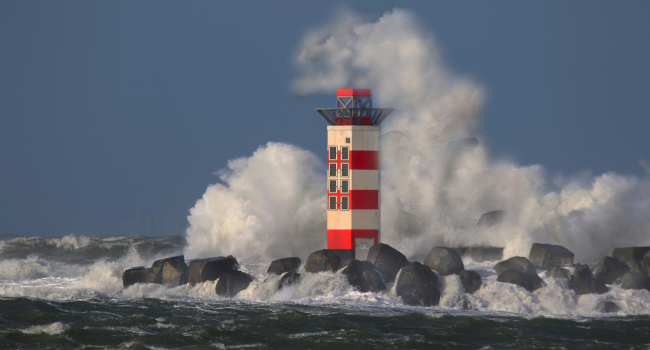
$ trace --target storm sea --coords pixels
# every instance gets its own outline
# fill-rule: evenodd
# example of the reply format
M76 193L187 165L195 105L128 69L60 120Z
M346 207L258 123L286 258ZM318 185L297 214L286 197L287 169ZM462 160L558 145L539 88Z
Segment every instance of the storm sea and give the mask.
M518 286L497 282L492 262L475 263L466 260L466 268L476 270L483 278L483 286L474 294L467 294L457 276L440 277L439 287L442 294L439 307L415 307L403 305L390 284L386 293L361 293L352 288L340 273L306 274L299 284L277 291L279 276L265 274L268 264L249 264L240 260L241 269L257 278L250 286L232 299L216 296L214 282L168 288L153 284L137 284L124 289L121 278L124 269L183 251L187 239L179 234L156 237L98 237L70 235L58 238L4 237L0 242L0 348L7 349L289 349L451 349L650 349L650 292L643 290L624 290L612 285L608 293L577 296L568 288L566 279L544 278L545 286L531 293ZM615 303L619 311L605 313L602 304L607 301Z

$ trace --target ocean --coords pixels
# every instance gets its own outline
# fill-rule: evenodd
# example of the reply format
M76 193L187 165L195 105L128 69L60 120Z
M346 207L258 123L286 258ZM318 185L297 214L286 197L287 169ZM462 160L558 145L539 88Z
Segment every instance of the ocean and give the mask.
M564 279L544 278L545 286L531 293L517 286L497 282L492 266L496 263L465 261L466 269L476 270L483 278L483 286L473 295L467 294L457 276L440 277L439 287L442 295L439 307L407 307L397 298L393 287L384 293L361 293L353 289L340 273L306 274L299 284L276 292L279 277L265 274L268 264L249 264L240 260L241 268L257 279L232 300L214 294L215 282L169 288L151 284L138 284L123 290L121 276L126 267L151 264L156 258L180 254L187 244L183 235L169 235L162 237L99 237L71 235L57 238L3 237L0 242L0 348L5 349L551 349L650 349L650 292L643 290L624 290L612 285L609 292L601 295L574 295ZM605 313L598 308L605 301L615 302L618 312Z

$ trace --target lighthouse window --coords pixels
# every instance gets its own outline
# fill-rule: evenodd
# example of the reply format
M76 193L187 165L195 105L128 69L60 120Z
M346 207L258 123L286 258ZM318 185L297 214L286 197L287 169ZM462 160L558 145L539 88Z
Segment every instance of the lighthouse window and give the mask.
M346 196L342 196L341 199L341 210L349 210L349 197Z
M341 159L344 160L349 160L349 147L341 147Z
M330 180L329 183L329 193L336 193L337 191L337 181L335 180Z
M348 177L349 175L349 164L347 163L342 163L341 166L341 176L344 177Z
M329 147L329 159L332 160L337 160L337 147L333 146L335 147Z
M346 138L345 140L346 144L350 144L350 138Z
M329 166L329 175L330 177L334 177L337 176L337 164L335 163L330 163Z
M348 193L349 189L349 180L342 180L341 183L341 192L344 193Z
M337 208L337 197L335 196L330 196L329 199L329 210L336 210Z

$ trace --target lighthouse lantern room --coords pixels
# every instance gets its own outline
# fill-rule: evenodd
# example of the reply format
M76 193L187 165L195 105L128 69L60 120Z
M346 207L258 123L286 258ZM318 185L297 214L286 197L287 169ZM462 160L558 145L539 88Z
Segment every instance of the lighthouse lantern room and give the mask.
M390 108L373 108L371 89L344 88L337 90L337 108L315 109L330 125L328 126L327 175L327 248L339 256L344 264L354 259L365 260L371 246L380 242L380 188L379 145L380 123L394 110Z

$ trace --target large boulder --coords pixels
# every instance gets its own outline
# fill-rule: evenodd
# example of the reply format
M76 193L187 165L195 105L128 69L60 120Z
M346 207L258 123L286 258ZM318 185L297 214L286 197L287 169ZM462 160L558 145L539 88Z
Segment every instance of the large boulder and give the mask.
M608 289L603 282L599 281L593 277L589 266L581 264L576 264L572 283L571 284L571 288L575 293L579 295L588 294L602 294L608 292Z
M536 269L534 265L530 261L524 257L515 256L503 261L497 263L494 267L495 273L500 274L507 270L516 270L524 273L537 275Z
M467 293L472 294L480 288L482 284L482 280L480 276L477 272L470 270L462 270L459 275L465 289Z
M302 278L302 275L298 273L294 272L286 272L279 281L278 290L282 290L286 287L296 284L300 282Z
M611 313L619 311L619 307L613 302L609 301L600 301L596 306L596 311L603 313Z
M287 272L296 272L302 263L301 259L298 257L292 257L288 258L285 258L273 261L267 270L267 274L275 274L280 275Z
M149 270L149 282L151 283L162 284L170 286L177 286L188 283L189 280L188 267L185 263L184 256L180 255L155 261Z
M474 262L497 261L503 259L503 253L504 247L499 247L484 246L480 247L461 247L453 248L462 258L464 257L471 258Z
M245 273L238 270L232 270L234 271L229 271L221 275L218 280L215 288L216 294L222 296L231 298L238 294L241 291L246 289L253 280L253 277Z
M146 268L143 266L139 267L133 267L124 271L122 278L123 280L123 286L124 288L128 287L137 283L149 283L149 268Z
M513 269L509 269L511 270L506 270L500 273L497 278L498 282L515 284L520 286L531 292L543 286L543 282L541 278L536 274L527 273Z
M609 257L607 256L602 259L599 262L594 268L595 278L605 284L613 284L618 278L622 276L626 273L630 271L630 267L626 264L615 258Z
M497 210L482 214L480 218L477 223L477 226L482 227L491 227L500 224L505 220L507 212L506 210Z
M196 259L189 262L189 283L193 286L198 283L209 281L215 281L224 273L235 270L238 264L235 258L231 256L226 257L218 257L202 259Z
M612 257L617 259L627 264L632 270L640 272L642 271L641 268L640 263L645 255L650 251L650 247L626 247L622 248L615 248L612 253Z
M378 292L386 289L385 285L379 272L375 271L372 262L367 261L352 260L349 265L342 270L342 274L346 276L350 284L362 292Z
M323 272L328 271L335 272L341 268L341 260L337 255L330 251L326 249L321 249L323 250L316 251L310 254L305 264L305 271L311 273Z
M429 252L424 261L424 264L444 276L453 274L457 274L464 270L464 265L460 256L456 251L451 248L443 247L435 247Z
M438 305L440 298L440 293L437 288L438 279L434 272L429 267L418 262L412 262L402 268L396 283L396 289L397 295L401 297L404 303L408 305L421 306L433 306Z
M650 290L650 277L642 273L633 270L628 272L616 280L614 284L624 289L643 289Z
M530 262L538 268L548 270L554 267L570 267L573 265L574 253L573 253L564 247L557 245L534 243L531 248L529 255Z
M408 261L403 254L387 244L380 243L372 246L369 250L366 260L372 263L374 267L384 278L386 282L390 282L394 281L397 274L402 267L408 264Z

